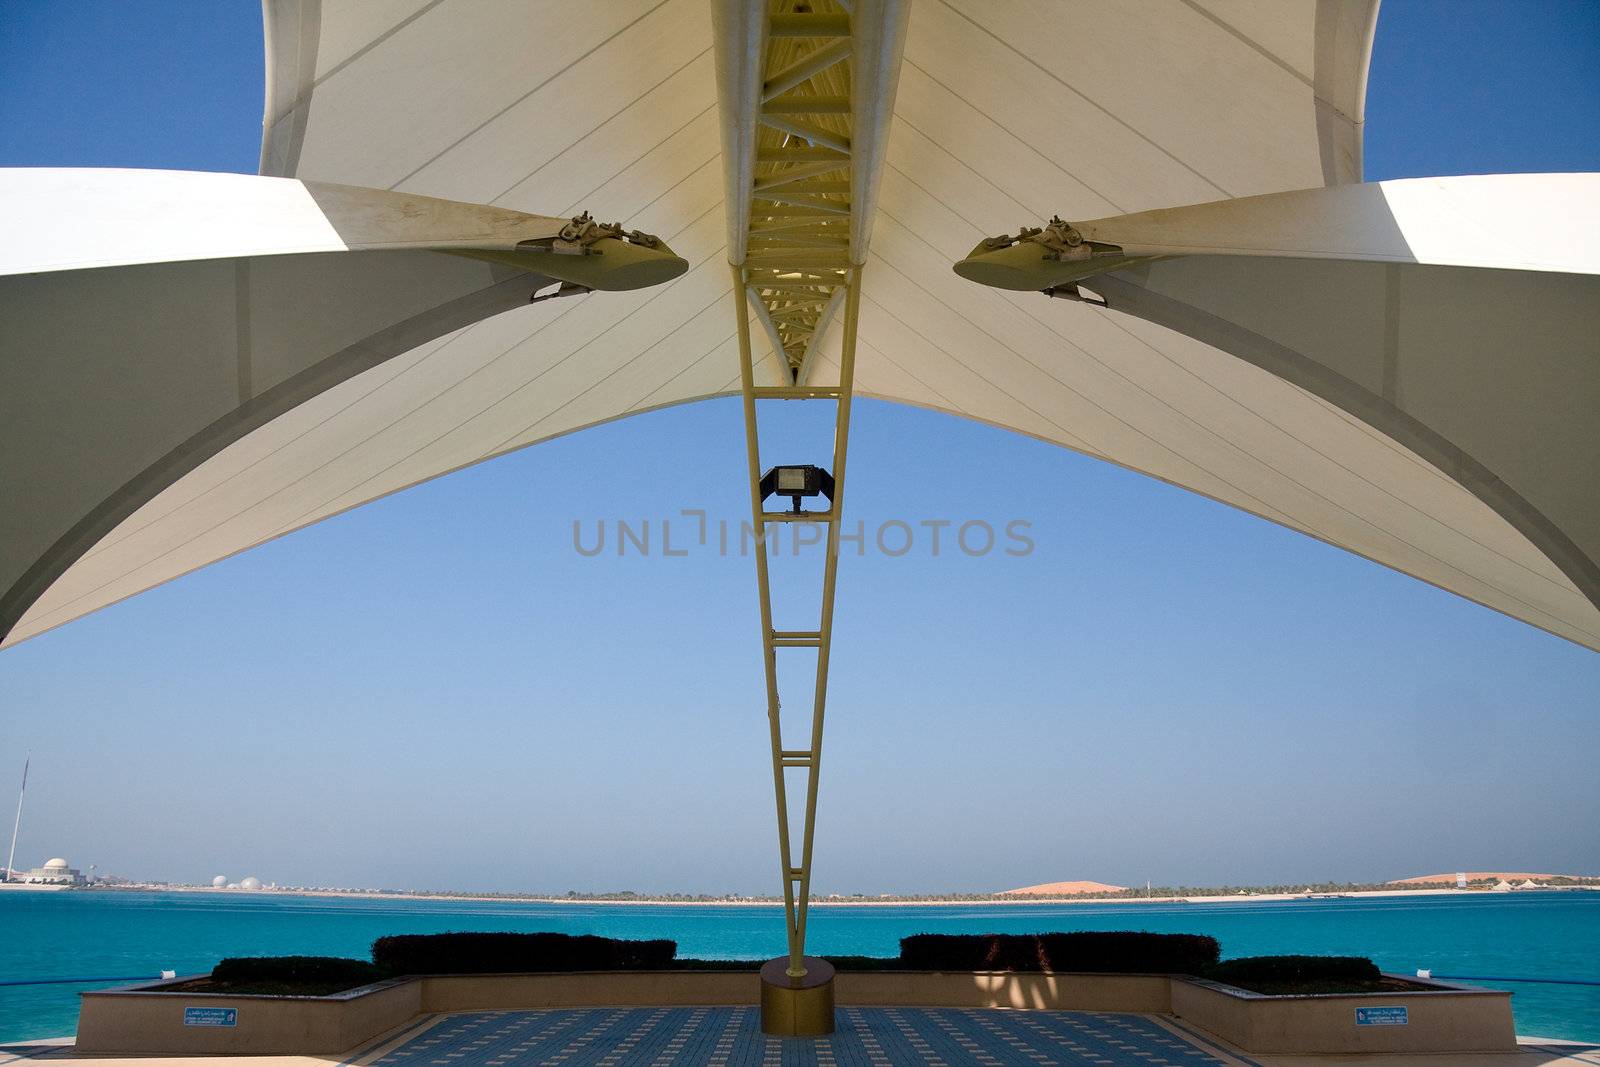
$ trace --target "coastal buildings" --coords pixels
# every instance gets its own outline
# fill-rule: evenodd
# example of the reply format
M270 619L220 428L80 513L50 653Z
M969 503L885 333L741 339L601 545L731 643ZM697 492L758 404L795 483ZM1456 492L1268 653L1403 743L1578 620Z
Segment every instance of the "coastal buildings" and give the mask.
M4 875L3 882L56 887L69 887L87 884L88 880L79 870L70 867L66 859L57 857L48 860L41 866L25 871L17 871L14 866L21 824L31 759L31 755L25 759L13 828Z
M67 860L63 858L52 858L40 866L30 870L14 872L14 880L26 883L45 885L78 886L88 884L88 879L80 870L70 867Z

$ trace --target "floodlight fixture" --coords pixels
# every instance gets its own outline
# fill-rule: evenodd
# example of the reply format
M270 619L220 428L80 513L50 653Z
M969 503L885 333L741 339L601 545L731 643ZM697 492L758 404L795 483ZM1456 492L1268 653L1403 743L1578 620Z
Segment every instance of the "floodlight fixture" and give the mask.
M829 472L815 465L789 465L772 467L763 475L760 484L763 501L774 495L790 497L792 514L802 514L801 500L819 495L826 496L831 506L835 485L834 479Z

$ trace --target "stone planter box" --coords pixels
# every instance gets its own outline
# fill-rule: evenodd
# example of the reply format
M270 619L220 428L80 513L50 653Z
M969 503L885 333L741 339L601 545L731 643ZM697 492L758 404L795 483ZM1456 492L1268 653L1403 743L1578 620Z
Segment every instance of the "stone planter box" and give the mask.
M424 1013L569 1007L756 1004L759 990L755 972L636 971L541 974L423 976L384 982L325 997L250 996L179 992L171 988L200 976L82 994L77 1051L101 1054L215 1054L328 1055L348 1052L407 1025ZM1170 1014L1246 1052L1334 1053L1507 1051L1516 1047L1507 993L1428 982L1429 990L1405 993L1270 997L1207 981L1164 975L883 972L841 972L836 979L836 1002L842 1006L906 1006L1073 1010ZM1406 1008L1404 1025L1392 1011L1375 1013L1372 1025L1356 1025L1356 1008Z
M1249 1053L1333 1054L1502 1052L1516 1050L1516 1039L1508 992L1457 986L1441 982L1391 975L1427 988L1409 992L1268 996L1201 979L1175 978L1171 984L1171 1012L1179 1018Z
M151 984L81 993L79 1022L75 1048L78 1052L108 1054L324 1054L345 1052L403 1024L422 1012L423 984L415 979L392 980L322 997L234 995L168 991L172 987L207 976L193 975Z

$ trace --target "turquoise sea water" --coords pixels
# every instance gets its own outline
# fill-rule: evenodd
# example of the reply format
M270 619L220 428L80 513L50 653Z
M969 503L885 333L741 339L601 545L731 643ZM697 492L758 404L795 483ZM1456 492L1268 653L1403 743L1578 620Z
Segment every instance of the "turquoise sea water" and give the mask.
M385 934L455 930L549 930L634 938L673 937L685 957L763 959L782 952L781 911L776 907L552 904L164 892L90 891L46 893L0 892L0 979L204 972L223 956L274 954L366 955L372 940ZM1227 956L1293 952L1368 955L1386 970L1408 973L1425 966L1438 974L1600 978L1600 892L1529 892L1513 894L1210 904L1002 905L821 907L813 909L808 949L818 954L895 955L900 937L918 932L1025 932L1084 929L1132 929L1213 934ZM1600 1042L1600 987L1511 984L1518 1033ZM0 987L0 1042L66 1035L76 1027L78 986Z

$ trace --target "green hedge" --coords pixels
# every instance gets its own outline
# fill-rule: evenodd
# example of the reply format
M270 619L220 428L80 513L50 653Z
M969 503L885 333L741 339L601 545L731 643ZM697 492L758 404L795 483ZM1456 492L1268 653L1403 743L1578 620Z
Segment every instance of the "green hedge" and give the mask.
M463 932L426 935L402 935L379 938L372 946L373 963L395 975L544 972L660 969L670 967L677 951L674 940L620 940L587 935L577 936L555 933L476 933Z
M757 960L739 960L678 958L669 965L673 970L732 972L755 974L765 961ZM823 958L841 972L884 971L894 971L904 969L898 958L857 956L824 956Z
M347 958L312 956L282 956L278 957L236 957L223 959L212 970L212 981L228 985L307 985L352 988L376 981L384 977L379 968L370 962Z
M1372 983L1381 980L1381 971L1372 960L1362 957L1284 955L1234 958L1214 965L1203 976L1227 984L1248 986L1258 983L1268 983L1276 986L1336 982Z
M890 971L904 969L904 965L896 958L851 955L853 956L829 956L823 957L839 971L861 972L866 971Z
M909 970L969 971L1174 973L1199 974L1216 964L1221 954L1218 940L1205 935L1099 931L1029 935L997 934L975 935L920 934L901 939L900 965Z
M1014 935L916 935L902 939L899 958L830 957L839 970L892 970L1168 973L1191 974L1262 992L1353 990L1375 987L1383 981L1379 967L1365 957L1284 955L1235 958L1219 963L1219 943L1210 936L1121 931ZM756 970L758 961L676 960L676 943L670 940L635 941L551 933L447 933L382 937L372 944L373 962L335 957L295 956L225 958L213 968L211 980L221 986L258 988L262 991L337 990L357 987L394 975L672 969Z

